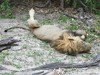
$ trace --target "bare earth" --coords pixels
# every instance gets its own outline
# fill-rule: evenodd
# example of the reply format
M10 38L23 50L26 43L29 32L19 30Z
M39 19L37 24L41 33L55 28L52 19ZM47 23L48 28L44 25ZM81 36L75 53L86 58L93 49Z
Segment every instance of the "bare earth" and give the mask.
M12 47L11 49L7 50L4 51L0 53L0 64L1 64L7 68L13 70L20 70L24 69L38 66L44 64L53 62L57 62L74 63L79 63L92 61L90 60L98 54L100 54L100 39L97 39L92 42L94 43L90 43L93 45L91 50L90 54L80 54L74 57L73 56L69 56L65 54L62 54L56 51L52 48L50 47L49 43L47 43L38 39L28 31L20 29L16 29L12 30L7 33L4 33L4 30L7 28L14 26L21 26L26 27L27 23L26 21L28 16L26 15L21 15L21 16L18 14L16 19L1 19L0 22L0 39L13 36L14 37L21 40L21 42L17 43L20 45L16 47ZM64 70L64 74L62 75L100 75L100 67L90 67L92 68L88 68L76 69L75 68L69 69ZM31 72L24 73L16 72L18 73L14 72L4 71L0 71L0 75L31 75ZM36 18L41 21L42 21L42 19L46 18L49 16L41 14L43 15L36 15ZM57 17L56 15L54 18L55 13L51 13L53 14L47 14L52 17L50 18L52 19ZM54 21L54 22L51 23L53 24L57 24L57 25L59 24ZM5 73L10 73L8 74ZM18 17L19 16L21 17Z

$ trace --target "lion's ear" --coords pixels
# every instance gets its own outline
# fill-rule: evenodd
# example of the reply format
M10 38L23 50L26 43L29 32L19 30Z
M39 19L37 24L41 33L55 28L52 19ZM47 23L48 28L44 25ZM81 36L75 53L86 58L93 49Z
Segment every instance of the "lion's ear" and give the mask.
M73 41L75 40L71 37L69 37L67 38L71 41Z

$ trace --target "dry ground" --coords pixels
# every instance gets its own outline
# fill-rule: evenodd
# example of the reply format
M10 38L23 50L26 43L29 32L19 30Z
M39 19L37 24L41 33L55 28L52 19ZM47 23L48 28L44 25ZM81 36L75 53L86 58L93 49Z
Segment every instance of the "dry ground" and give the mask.
M100 54L100 40L99 38L94 40L92 40L91 44L93 45L91 50L90 54L80 54L74 57L73 56L69 56L65 54L62 54L56 51L52 48L50 47L49 43L47 43L38 39L28 31L20 29L16 29L9 31L11 32L5 33L4 34L4 30L7 28L14 26L21 26L26 27L27 25L27 20L26 22L28 15L28 11L25 13L21 14L17 13L16 16L18 16L14 19L0 19L0 39L12 36L16 38L21 40L21 42L17 43L20 45L16 47L12 47L11 49L7 50L4 51L0 53L0 64L1 64L10 69L15 70L19 70L28 68L33 67L35 67L44 64L53 62L57 62L74 63L79 63L91 61L91 59L97 55L98 54ZM64 22L66 23L60 22L59 22L58 18L60 15L60 14L56 12L57 13L47 14L48 15L42 14L36 14L36 18L43 24L55 24L60 25L63 29L65 25L69 25L71 23L69 22ZM100 75L100 68L98 67L93 67L89 68L85 68L79 69L72 68L74 69L68 69L64 70L64 74L62 75ZM22 74L23 73L17 73L6 71L0 71L0 75L13 75L17 74L18 75L31 75L31 72L26 73ZM73 23L75 23L74 19L73 21L72 19ZM53 19L55 20L52 20Z

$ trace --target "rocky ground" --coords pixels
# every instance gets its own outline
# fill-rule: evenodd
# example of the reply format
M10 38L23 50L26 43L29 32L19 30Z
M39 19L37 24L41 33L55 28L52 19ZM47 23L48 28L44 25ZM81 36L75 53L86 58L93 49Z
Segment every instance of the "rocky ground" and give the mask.
M4 32L5 29L14 26L20 26L27 27L27 20L29 16L28 15L28 11L27 11L23 13L18 13L18 11L16 11L15 16L16 14L16 18L14 19L0 19L0 39L9 37L13 36L13 37L21 40L21 42L17 43L20 45L18 46L10 48L12 49L6 50L0 53L0 64L1 64L7 68L11 70L20 70L29 68L38 66L44 64L53 62L57 62L74 63L79 63L91 61L93 57L94 57L98 54L100 54L100 38L96 35L91 33L88 37L89 42L93 45L90 53L88 54L80 54L76 56L71 56L64 54L62 54L56 51L52 48L50 47L49 43L42 41L38 39L28 31L27 30L17 29L12 30L7 33ZM40 23L44 25L45 24L50 24L54 25L55 24L61 27L61 28L72 29L78 29L78 28L82 29L81 25L82 23L71 18L66 17L61 15L61 14L57 12L53 12L53 13L44 14L38 13L36 13L35 17L37 18ZM92 68L87 68L77 69L75 68L63 70L64 72L64 74L62 75L100 75L100 67L90 67ZM31 75L31 72L23 73L19 72L5 71L0 70L0 75ZM86 29L85 27L84 29ZM90 41L89 39L90 37Z

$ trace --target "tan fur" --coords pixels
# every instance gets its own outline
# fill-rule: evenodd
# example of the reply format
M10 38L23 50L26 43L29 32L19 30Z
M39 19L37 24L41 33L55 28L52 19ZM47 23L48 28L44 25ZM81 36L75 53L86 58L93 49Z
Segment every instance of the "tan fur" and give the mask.
M36 20L34 20L34 12L32 8L29 13L30 17L30 19L28 19L29 28L32 28L30 29L35 28L32 31L33 34L38 38L42 40L50 41L53 48L55 48L55 50L65 53L72 54L70 55L75 55L79 53L88 52L89 52L91 48L90 44L87 43L82 40L79 36L75 36L73 35L69 32L65 30L63 30L56 26L52 25L46 25L40 26L40 27L36 25L39 23L37 23L38 21L36 23ZM34 27L37 27L35 26L39 27L40 28L36 28Z
M37 38L41 39L42 40L52 41L55 40L59 38L59 36L61 36L64 32L70 33L68 30L62 30L62 29L60 29L60 28L54 25L42 25L40 26L40 24L38 23L38 21L34 19L34 14L35 14L35 12L34 9L32 9L29 11L29 16L31 17L27 21L28 22L28 25L30 29L32 29L32 33L37 36ZM81 30L82 32L80 33L80 31L79 30L74 30L73 33L75 33L76 36L77 34L79 35L79 34L82 35L82 34L84 35L82 32L84 31ZM76 32L76 33L75 32ZM82 34L81 33L82 33Z
M53 25L44 25L39 28L37 28L32 31L34 35L38 38L42 40L51 41L58 39L60 35L62 35L63 32L65 32L65 30L61 30L61 29Z
M61 52L66 53L73 55L75 55L79 53L85 53L89 52L91 48L90 44L86 43L82 40L81 41L80 37L76 36L73 36L67 33L63 33L63 35L58 39L52 42L52 47Z
M41 27L37 20L34 19L34 16L35 12L32 8L29 12L29 14L30 18L27 20L29 28L30 29L28 29L21 27L13 27L5 30L5 32L6 32L11 29L16 28L20 28L25 29L32 32L33 34L34 35L38 38L42 40L45 40L50 42L51 43L51 47L56 48L54 49L60 52L67 53L73 55L75 55L79 53L84 53L85 51L85 53L89 52L91 48L90 44L85 42L86 41L82 41L85 39L86 34L87 33L81 30L72 30L74 31L67 30L63 30L58 27L54 25L41 25Z
M32 29L40 27L40 25L37 20L34 19L35 12L34 9L30 9L32 10L29 10L29 15L30 17L27 21L30 29L31 28Z

